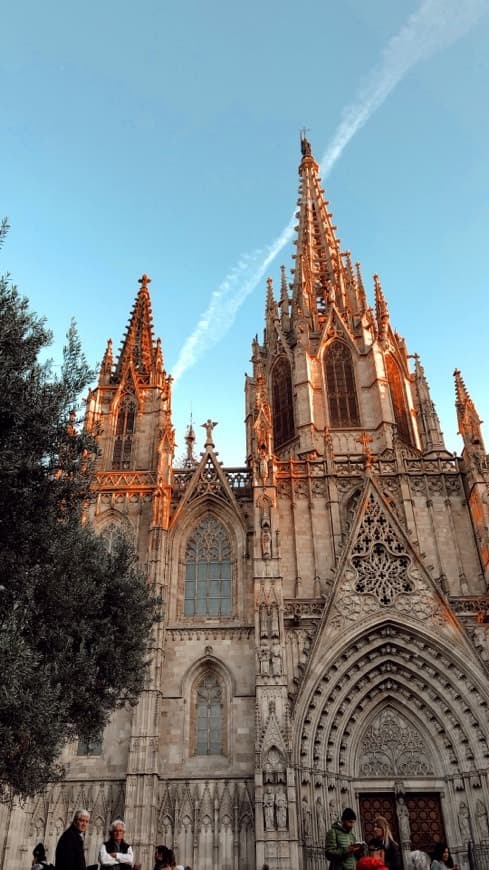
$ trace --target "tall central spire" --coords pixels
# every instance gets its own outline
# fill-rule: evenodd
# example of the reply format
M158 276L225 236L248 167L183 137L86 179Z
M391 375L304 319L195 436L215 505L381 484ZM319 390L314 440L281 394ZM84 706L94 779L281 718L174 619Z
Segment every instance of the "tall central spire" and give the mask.
M148 381L155 364L159 362L155 357L162 352L154 341L152 313L150 296L148 286L151 281L148 275L144 274L138 281L140 288L136 298L116 366L115 379L120 379L131 363L136 377L143 382Z
M301 148L302 158L299 169L300 180L297 219L298 217L293 292L295 306L300 308L304 316L308 319L313 330L319 329L329 302L334 302L342 310L346 305L345 293L346 277L339 244L327 205L319 175L319 165L312 155L310 143L302 132L301 137Z

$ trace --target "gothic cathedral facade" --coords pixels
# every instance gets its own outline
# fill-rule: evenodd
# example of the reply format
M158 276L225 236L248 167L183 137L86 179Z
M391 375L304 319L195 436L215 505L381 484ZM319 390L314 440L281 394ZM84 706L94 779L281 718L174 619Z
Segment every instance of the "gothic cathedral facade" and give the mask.
M203 452L195 459L193 428L188 427L186 461L175 463L171 403L172 379L164 370L161 343L154 338L148 277L143 276L118 357L108 344L97 385L87 400L87 426L98 428L100 454L91 520L108 542L122 532L132 537L150 582L162 599L162 619L156 629L147 686L136 707L115 713L98 746L69 745L65 749L66 780L25 806L2 807L3 868L26 870L34 844L43 839L53 860L55 841L80 805L92 812L86 859L92 864L112 818L123 815L135 852L149 870L156 842L175 846L178 861L198 870L325 869L324 833L346 805L356 809L358 834L368 838L376 812L388 817L404 852L447 839L460 864L467 866L467 843L489 841L489 471L477 412L459 371L455 372L456 411L464 448L460 458L447 451L420 358L410 360L404 339L393 328L379 278L374 275L374 305L370 308L359 267L340 248L309 143L302 139L295 262L291 277L282 269L279 294L268 280L263 340L252 344L252 371L245 381L247 465L228 469L217 460L215 423L207 420Z

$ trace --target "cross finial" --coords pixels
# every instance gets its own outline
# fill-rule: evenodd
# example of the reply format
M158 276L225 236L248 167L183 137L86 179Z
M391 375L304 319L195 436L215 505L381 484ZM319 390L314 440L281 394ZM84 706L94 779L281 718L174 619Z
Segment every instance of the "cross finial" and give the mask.
M148 288L148 284L151 283L151 279L145 272L137 282L141 284L141 289L147 290Z
M213 421L209 418L205 423L201 424L202 428L205 428L206 432L206 438L205 447L214 447L213 437L212 436L212 432L217 423Z
M373 438L369 436L367 432L363 431L359 437L354 440L358 443L362 445L362 452L364 456L365 460L365 466L367 470L371 467L372 463L372 453L369 445L373 442Z

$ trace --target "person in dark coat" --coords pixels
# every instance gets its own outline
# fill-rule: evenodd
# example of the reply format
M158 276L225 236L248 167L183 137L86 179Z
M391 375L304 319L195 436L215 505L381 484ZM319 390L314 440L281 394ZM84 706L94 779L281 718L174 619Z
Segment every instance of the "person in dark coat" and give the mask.
M56 847L55 864L56 870L86 870L86 865L84 851L84 835L88 826L90 815L87 810L82 809L76 812L71 825L61 836Z

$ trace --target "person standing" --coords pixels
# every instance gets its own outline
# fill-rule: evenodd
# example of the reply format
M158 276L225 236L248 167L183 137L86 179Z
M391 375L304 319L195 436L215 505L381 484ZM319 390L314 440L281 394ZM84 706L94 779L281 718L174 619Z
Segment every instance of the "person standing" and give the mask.
M448 868L453 868L453 870L458 870L458 865L454 865L453 860L451 858L448 846L444 843L437 843L432 853L431 870L448 870Z
M330 862L330 870L355 870L357 858L361 855L363 849L362 844L357 842L353 830L356 819L356 815L352 808L344 808L340 821L335 822L326 835L325 848L325 853L326 857Z
M99 853L99 861L102 867L118 867L123 865L127 868L135 866L132 848L124 839L126 828L124 821L121 819L116 819L111 824L109 830L109 839L101 845Z
M52 867L47 860L47 856L44 844L41 842L37 844L33 851L32 870L45 870Z
M90 815L86 809L81 809L76 811L72 822L70 826L61 836L56 847L55 860L55 864L56 870L86 870L86 864L84 852L84 836L88 826Z
M401 864L400 849L392 834L391 830L386 818L382 816L377 816L374 821L373 834L373 838L368 841L369 855L380 857L389 870L400 870Z

